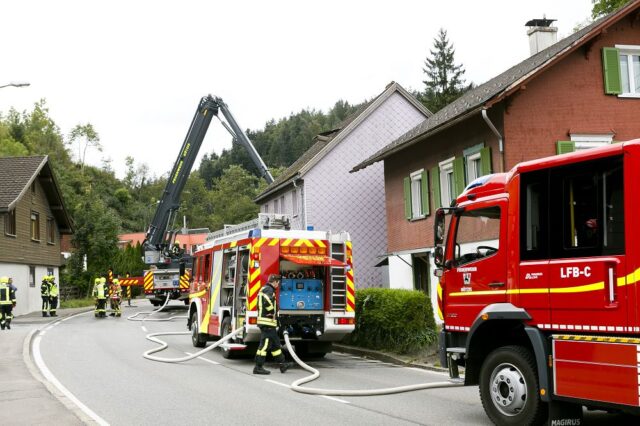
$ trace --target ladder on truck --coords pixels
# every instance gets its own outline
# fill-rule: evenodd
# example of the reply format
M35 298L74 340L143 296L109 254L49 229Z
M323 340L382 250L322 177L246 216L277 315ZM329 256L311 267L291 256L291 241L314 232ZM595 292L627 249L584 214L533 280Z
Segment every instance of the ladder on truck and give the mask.
M345 310L347 302L346 271L346 267L338 267L330 266L331 298L331 310ZM346 264L346 244L344 240L338 241L332 238L331 241L331 257Z

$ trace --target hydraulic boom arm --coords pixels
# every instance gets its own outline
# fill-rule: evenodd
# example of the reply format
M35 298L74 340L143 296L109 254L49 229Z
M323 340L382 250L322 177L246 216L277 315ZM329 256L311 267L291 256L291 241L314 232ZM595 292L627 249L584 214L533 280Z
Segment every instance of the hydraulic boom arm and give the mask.
M239 126L227 106L220 98L209 95L201 99L176 161L170 174L164 191L146 235L144 246L145 252L152 251L157 251L157 255L152 263L158 262L161 250L169 244L165 241L165 235L174 220L177 211L179 207L180 197L208 129L213 116L217 116L220 110L227 122L221 121L223 125L231 134L234 140L246 148L252 160L258 168L262 176L269 183L273 183L273 178L265 164L244 132ZM147 256L145 254L145 261L149 263Z

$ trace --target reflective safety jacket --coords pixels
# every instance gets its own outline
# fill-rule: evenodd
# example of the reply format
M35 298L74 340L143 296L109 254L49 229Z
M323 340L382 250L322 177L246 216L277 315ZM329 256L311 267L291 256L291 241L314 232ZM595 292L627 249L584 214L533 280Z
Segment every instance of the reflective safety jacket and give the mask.
M48 281L44 280L43 279L41 286L41 296L44 297L49 297L50 295L50 284Z
M101 283L98 283L94 285L93 292L93 296L97 298L98 299L105 299L106 297L105 285Z
M16 301L15 296L15 292L8 284L4 283L0 283L0 305L10 305L15 304Z
M50 297L58 297L59 291L58 287L56 283L52 282L50 285L50 294L49 292Z
M275 289L269 284L267 284L261 288L258 294L258 313L257 324L259 325L271 327L277 327L277 304L275 294Z

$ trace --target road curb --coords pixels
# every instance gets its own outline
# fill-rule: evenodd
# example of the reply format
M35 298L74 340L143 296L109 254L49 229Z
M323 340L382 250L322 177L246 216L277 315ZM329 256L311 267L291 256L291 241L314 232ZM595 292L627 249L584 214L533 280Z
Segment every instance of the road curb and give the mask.
M30 331L23 341L23 361L34 379L42 383L50 394L55 398L68 410L72 413L83 423L89 425L98 424L87 415L74 403L66 396L54 385L45 378L33 359L33 354L32 350L34 341L41 331L73 316L84 314L94 309L92 308L86 310L61 317L52 322L44 324L44 327L39 327Z
M341 352L359 356L361 357L375 359L381 361L403 366L408 367L418 368L431 371L446 373L448 373L448 370L443 368L427 364L409 361L404 360L391 354L385 353L378 351L334 343L333 346L334 350Z

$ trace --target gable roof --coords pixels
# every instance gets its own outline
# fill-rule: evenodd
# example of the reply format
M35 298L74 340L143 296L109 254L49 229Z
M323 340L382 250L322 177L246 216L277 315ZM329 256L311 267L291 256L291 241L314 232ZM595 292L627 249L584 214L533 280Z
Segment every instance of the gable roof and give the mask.
M622 19L640 6L640 0L634 0L622 8L596 21L514 66L490 80L467 92L456 100L437 112L427 120L412 129L353 168L350 172L355 172L384 159L395 153L404 149L423 139L463 120L483 110L491 107L514 93L530 80L534 78L566 56L596 37L609 27Z
M29 189L34 181L38 178L48 202L52 213L56 220L61 234L72 234L72 222L65 209L60 191L48 160L48 156L31 156L29 157L8 157L0 158L0 213L8 212L15 207L18 202Z
M259 202L282 189L301 177L323 158L337 145L394 93L398 92L427 117L433 114L399 84L393 81L386 86L384 91L370 101L366 102L356 111L339 124L337 128L320 134L314 138L315 142L310 148L270 184L254 201Z

